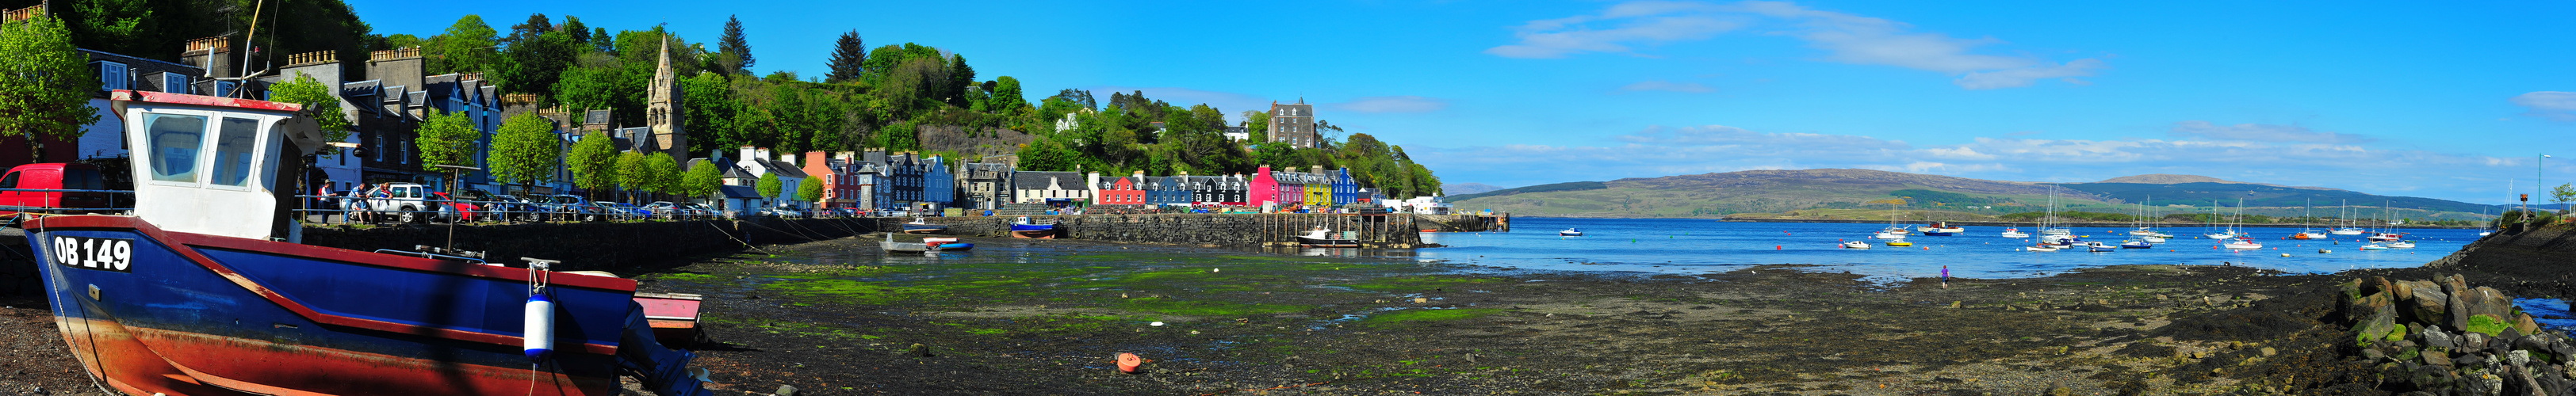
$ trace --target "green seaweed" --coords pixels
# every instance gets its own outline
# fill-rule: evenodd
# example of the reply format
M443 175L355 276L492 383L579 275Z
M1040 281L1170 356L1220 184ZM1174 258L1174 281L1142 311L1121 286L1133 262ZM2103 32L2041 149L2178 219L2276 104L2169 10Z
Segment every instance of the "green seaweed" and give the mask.
M2470 316L2467 325L2462 329L2465 331L2483 333L2491 336L2500 334L2512 325L2508 322L2492 315L2479 314Z
M1494 279L1436 275L1421 275L1417 276L1399 276L1378 278L1345 286L1355 289L1385 292L1422 292L1462 285L1485 284L1496 282Z
M1501 312L1498 308L1461 308L1459 309L1438 309L1406 310L1374 315L1361 321L1364 323L1378 325L1413 322L1427 322L1461 320L1485 316Z

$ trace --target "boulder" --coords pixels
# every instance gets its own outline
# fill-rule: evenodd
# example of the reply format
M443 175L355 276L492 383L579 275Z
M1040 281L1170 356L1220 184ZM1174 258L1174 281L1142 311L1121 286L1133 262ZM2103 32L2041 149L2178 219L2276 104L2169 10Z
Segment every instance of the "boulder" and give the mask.
M2453 358L2451 359L2449 351L2442 348L2429 348L2420 352L2420 358L2427 366L2437 366L2448 367L2454 364Z
M2446 294L2456 294L2463 290L2468 289L2465 278L2457 274L2453 274L2441 279L2443 290Z
M2384 342L2393 331L2397 331L2398 326L2395 322L2395 313L2393 307L2385 306L2380 306L2366 319L2357 326L2356 345L2362 347L2370 347Z
M2418 367L2409 379L2418 389L2441 389L2450 385L2457 377L2449 370L2446 365L2429 365Z
M2488 337L2484 334L2472 332L2465 332L2461 334L2460 343L2457 349L2469 350L2484 349L2486 346Z
M2442 331L2437 327L2429 327L2420 332L2421 336L2427 346L2446 348L2454 348L2458 347L2458 341L2451 335Z
M2348 319L2357 322L2367 319L2378 312L2394 305L2394 298L2387 292L2375 292L2354 301L2347 312Z
M2412 321L2426 323L2444 323L2448 318L2449 296L2434 287L2411 288L2410 295L2402 305L2406 308L2407 318Z
M2531 356L2529 351L2519 350L2514 350L2501 355L2506 363L2513 366L2525 366L2532 362Z
M2457 309L2467 309L2471 315L2489 315L2498 318L2508 318L2519 309L2514 304L2510 295L2489 287L2478 287L2470 290L2461 300L2468 305L2461 307L2453 307Z
M2512 327L2523 334L2540 334L2540 328L2532 315L2524 312L2516 312L2512 318Z
M2459 293L2448 293L2447 306L2447 320L2443 320L2440 324L2448 325L2454 328L2464 328L2468 321L2469 313L2463 300L2464 296Z
M2507 320L2497 316L2482 314L2472 314L2462 326L2462 331L2474 334L2483 334L2489 336L2496 336L2501 335L2511 329L2510 324Z

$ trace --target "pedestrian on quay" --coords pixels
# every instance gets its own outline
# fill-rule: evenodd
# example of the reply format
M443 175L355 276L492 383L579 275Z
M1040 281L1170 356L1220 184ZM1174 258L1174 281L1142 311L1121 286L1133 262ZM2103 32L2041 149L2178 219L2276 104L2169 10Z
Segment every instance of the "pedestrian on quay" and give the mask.
M1944 289L1948 289L1947 282L1950 276L1949 268L1944 264L1941 269L1941 287Z

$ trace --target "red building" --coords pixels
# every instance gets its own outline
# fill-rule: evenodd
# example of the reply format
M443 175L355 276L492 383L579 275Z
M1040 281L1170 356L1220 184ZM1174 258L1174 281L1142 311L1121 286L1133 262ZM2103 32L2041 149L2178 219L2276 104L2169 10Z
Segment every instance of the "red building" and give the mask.
M1099 188L1095 203L1107 205L1144 205L1148 203L1148 193L1139 184L1144 177L1143 172L1139 171L1132 177L1120 177L1107 181L1103 181L1098 184Z

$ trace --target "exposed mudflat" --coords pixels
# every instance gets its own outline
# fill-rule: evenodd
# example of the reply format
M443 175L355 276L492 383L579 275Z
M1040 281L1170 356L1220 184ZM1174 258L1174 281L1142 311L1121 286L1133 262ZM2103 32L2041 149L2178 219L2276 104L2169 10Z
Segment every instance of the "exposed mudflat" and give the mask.
M716 344L697 347L721 394L766 394L791 384L803 395L880 394L1999 394L2044 394L2059 386L2074 394L2381 393L2369 389L2371 369L2340 357L2333 342L2344 330L2318 321L2336 308L2327 287L2355 276L2429 277L2430 269L2383 270L2333 275L2287 276L2238 267L2151 265L2100 268L2031 279L1915 279L1885 283L1782 264L1695 276L1533 272L1387 259L1315 257L1188 247L970 238L977 252L883 257L865 237L760 248L622 275L642 279L644 291L706 294L706 326ZM42 302L19 298L0 311L0 394L96 392L63 345ZM1113 370L1119 352L1150 359L1138 375Z

